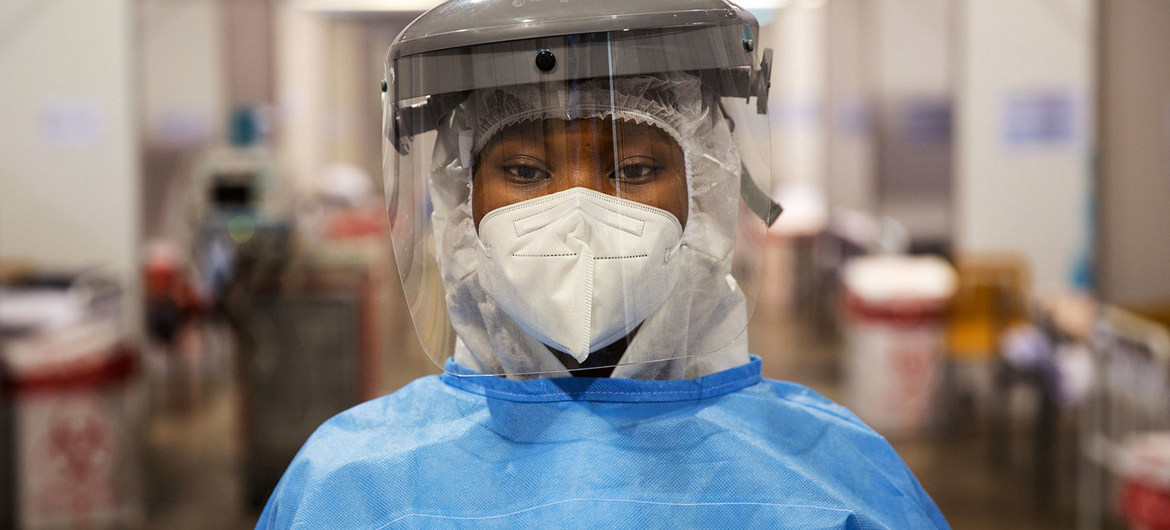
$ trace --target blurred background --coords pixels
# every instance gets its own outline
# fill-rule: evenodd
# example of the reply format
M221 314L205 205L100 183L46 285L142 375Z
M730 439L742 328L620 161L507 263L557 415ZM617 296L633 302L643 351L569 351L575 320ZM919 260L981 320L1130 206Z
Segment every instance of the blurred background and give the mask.
M439 371L421 349L401 293L381 198L380 83L387 47L406 23L438 2L422 0L7 0L0 4L0 527L250 528L285 466L316 425L343 409ZM847 406L888 437L956 528L1170 528L1170 199L1170 3L1162 0L743 0L761 22L761 45L776 49L771 96L773 163L785 212L768 234L762 286L748 335L767 377L798 381Z

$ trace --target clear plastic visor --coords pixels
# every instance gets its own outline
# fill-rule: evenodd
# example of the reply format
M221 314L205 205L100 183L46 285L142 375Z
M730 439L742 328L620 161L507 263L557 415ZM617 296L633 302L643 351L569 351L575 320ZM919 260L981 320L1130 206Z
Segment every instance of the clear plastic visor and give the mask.
M414 323L424 348L439 367L451 359L481 373L519 378L566 376L684 378L747 361L745 327L756 301L771 192L768 119L753 98L721 97L700 72L661 71L636 75L615 75L503 86L494 74L481 88L450 94L396 99L392 90L386 95L385 177L395 256ZM434 120L434 125L402 126L403 115ZM438 114L417 107L440 100L446 102Z

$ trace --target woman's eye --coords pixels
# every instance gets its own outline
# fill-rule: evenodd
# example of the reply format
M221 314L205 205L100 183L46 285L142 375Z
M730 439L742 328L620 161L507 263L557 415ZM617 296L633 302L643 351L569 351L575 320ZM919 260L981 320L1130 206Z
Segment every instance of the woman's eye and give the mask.
M625 180L635 181L648 179L656 174L658 168L650 165L642 164L632 164L621 167L618 171L618 179Z
M509 173L513 177L519 180L537 180L549 178L549 174L543 170L533 166L521 165L513 165L511 166L505 166L503 169Z

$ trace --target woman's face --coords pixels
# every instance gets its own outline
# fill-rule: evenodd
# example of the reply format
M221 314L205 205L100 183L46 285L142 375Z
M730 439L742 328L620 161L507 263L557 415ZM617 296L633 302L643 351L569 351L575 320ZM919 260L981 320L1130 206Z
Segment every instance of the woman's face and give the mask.
M577 187L582 187L662 209L674 215L685 228L688 202L684 153L668 134L656 127L597 118L571 121L552 119L515 125L498 133L480 152L473 175L473 214L476 228L485 214L497 208Z

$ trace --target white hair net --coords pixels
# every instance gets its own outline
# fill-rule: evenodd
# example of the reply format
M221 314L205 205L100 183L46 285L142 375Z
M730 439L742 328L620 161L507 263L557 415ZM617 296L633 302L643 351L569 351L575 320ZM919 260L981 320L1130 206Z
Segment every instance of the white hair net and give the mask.
M679 253L672 261L686 281L679 283L660 308L642 323L610 377L649 379L696 378L748 362L745 297L730 273L739 205L740 161L727 121L717 109L715 96L704 89L697 76L677 73L586 81L573 85L529 85L479 90L440 123L433 155L431 181L432 219L437 257L451 321L456 332L455 361L483 373L504 374L515 379L571 375L558 358L495 305L479 284L477 273L481 256L471 205L472 153L477 152L495 133L512 124L539 119L579 119L611 117L660 127L678 141L685 155L689 197L688 216Z
M636 123L654 125L664 130L682 146L685 137L690 137L700 125L703 112L701 88L698 78L684 74L666 76L645 76L596 79L580 82L571 89L552 89L533 84L477 90L474 97L476 118L475 152L479 152L495 133L515 124L540 119L561 119L568 120L611 117Z

